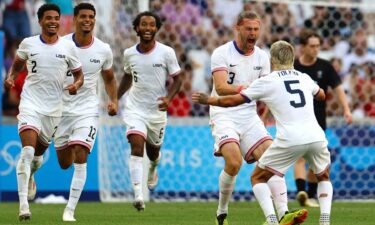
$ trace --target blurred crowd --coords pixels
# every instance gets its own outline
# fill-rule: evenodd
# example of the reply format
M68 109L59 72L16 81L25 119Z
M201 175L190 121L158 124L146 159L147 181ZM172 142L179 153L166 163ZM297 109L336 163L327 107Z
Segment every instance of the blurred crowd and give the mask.
M233 26L237 15L243 10L254 10L262 17L262 33L257 43L259 47L267 51L274 41L283 39L293 44L296 49L296 57L299 57L299 33L301 29L308 28L316 30L323 38L320 57L329 60L340 75L355 118L375 117L375 10L365 10L361 8L314 6L307 4L289 4L236 0L150 0L150 10L155 11L162 17L164 23L158 34L157 40L174 48L183 71L182 75L184 80L181 90L173 101L168 111L171 116L183 117L190 116L208 116L208 108L204 106L193 104L190 97L193 92L211 93L212 85L210 67L210 55L215 48L234 38ZM122 66L122 54L124 49L131 46L137 42L137 37L132 26L132 21L137 13L137 0L112 0L111 21L113 36L109 39L101 31L97 32L98 37L110 42L114 53L114 64L118 78L123 75ZM2 29L6 32L7 40L4 67L7 71L12 60L19 41L33 33L31 24L38 24L28 18L36 18L35 11L37 4L45 1L34 1L33 10L27 10L26 6L12 8L15 4L26 1L18 0L0 0L3 7L6 5L2 21ZM13 92L4 94L3 105L3 111L5 115L16 115L19 96L25 74L19 77L20 81ZM61 30L61 35L71 31L71 21L73 4L71 0L48 1L49 2L61 3L66 2L66 11L62 11L66 18ZM341 109L333 94L328 93L327 110L329 116L337 116L342 115ZM8 20L12 20L12 25L7 25ZM23 25L14 26L19 23Z

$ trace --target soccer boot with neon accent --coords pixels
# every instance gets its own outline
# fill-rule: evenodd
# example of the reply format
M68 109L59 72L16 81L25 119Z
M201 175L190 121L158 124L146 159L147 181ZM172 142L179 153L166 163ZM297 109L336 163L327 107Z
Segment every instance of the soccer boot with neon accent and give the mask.
M28 220L32 219L31 218L31 213L29 209L29 206L27 205L23 205L25 206L20 207L19 216L19 221Z
M303 223L306 219L308 215L308 211L305 209L299 209L301 210L297 210L290 212L286 213L281 219L279 223L281 225L297 225Z
M217 216L215 222L216 220L216 225L228 225L227 216L227 214L219 214L221 215Z
M157 166L154 166L150 165L148 174L148 178L147 182L148 188L150 191L153 191L156 187L158 183L158 175Z
M63 215L62 220L66 222L75 222L76 220L74 216L74 210L73 210L69 208L65 208L64 211Z
M139 211L144 211L145 209L145 204L143 200L144 199L136 199L133 203L134 208L135 208Z
M299 202L300 206L306 206L306 202L308 199L308 194L304 191L299 191L296 196L296 200Z
M319 204L317 200L313 198L310 198L306 200L305 204L307 207L318 208L319 208Z
M37 188L36 187L36 183L34 178L34 174L32 175L31 175L29 180L28 187L28 194L27 198L29 201L34 199L36 195Z

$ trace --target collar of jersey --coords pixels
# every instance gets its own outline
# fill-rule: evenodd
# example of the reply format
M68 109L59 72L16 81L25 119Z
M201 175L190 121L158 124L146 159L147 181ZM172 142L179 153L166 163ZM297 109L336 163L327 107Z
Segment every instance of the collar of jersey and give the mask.
M42 35L39 35L39 38L42 43L48 45L54 45L55 44L59 41L60 37L61 36L56 36L58 37L56 41L57 42L55 42L51 44L48 43L43 40Z
M233 40L233 43L235 48L241 55L245 56L249 56L253 54L255 47L254 45L254 49L248 54L244 54L246 53L241 50L240 49L237 44L235 40Z
M91 37L91 41L88 45L84 46L80 46L78 42L76 42L75 37L75 33L73 33L72 36L72 41L75 43L76 47L81 48L83 49L88 48L92 45L94 41L94 37L92 35Z

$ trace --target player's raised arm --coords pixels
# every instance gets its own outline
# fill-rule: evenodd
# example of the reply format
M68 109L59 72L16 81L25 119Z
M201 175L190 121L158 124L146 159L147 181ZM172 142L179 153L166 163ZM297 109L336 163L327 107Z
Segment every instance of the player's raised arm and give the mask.
M102 71L102 75L106 91L110 99L110 103L109 101L107 108L109 116L113 116L117 114L118 106L117 87L117 83L112 67L111 69Z
M173 78L173 82L172 86L169 91L167 96L165 97L159 97L161 98L157 99L161 101L159 105L159 110L164 111L166 111L168 108L170 102L173 98L178 92L179 91L182 84L181 77L180 79L180 75L175 75Z
M192 96L193 103L194 102L202 104L224 107L232 107L240 105L244 103L246 103L246 99L241 95L240 94L223 96L219 97L208 96L208 95L201 93L194 93Z
M117 92L118 99L120 99L123 95L123 94L129 90L132 84L132 75L129 73L127 73L125 72L120 82Z
M10 69L10 71L7 78L4 83L5 89L8 90L14 87L14 81L17 77L18 75L22 70L26 62L25 60L21 59L21 58L16 56L12 65Z
M70 91L69 92L69 94L72 95L76 95L79 88L83 85L84 81L84 78L83 73L81 67L80 69L73 71L72 72L74 78L74 82L63 89Z

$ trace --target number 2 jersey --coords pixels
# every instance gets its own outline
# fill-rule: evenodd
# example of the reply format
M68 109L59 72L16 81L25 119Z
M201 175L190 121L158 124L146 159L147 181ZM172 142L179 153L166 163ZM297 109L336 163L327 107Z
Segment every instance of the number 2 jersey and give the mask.
M101 74L102 70L108 70L112 68L113 60L112 52L109 44L103 42L99 39L95 37L92 38L92 42L89 46L81 47L76 46L74 39L75 34L73 33L62 37L73 44L77 50L78 57L82 64L82 69L84 76L84 84L78 91L76 95L69 95L69 93L65 91L63 97L63 103L64 107L63 112L63 116L88 115L94 116L98 115L99 109L98 80ZM66 75L65 86L73 82L74 79L71 73Z
M174 50L170 47L158 42L156 42L153 49L146 53L141 53L138 49L138 45L135 45L129 48L124 51L124 64L125 62L124 71L128 74L132 74L133 79L132 84L125 101L125 114L131 112L141 115L142 117L161 122L166 120L166 112L158 110L158 98L167 96L167 91L166 84L168 76L176 76L181 70L176 57Z
M319 125L314 114L313 98L319 91L319 87L308 75L295 70L282 70L275 71L270 74L255 81L246 89L241 91L241 95L249 102L255 100L259 100L263 102L268 106L276 121L276 138L273 144L282 148L286 148L292 146L306 144L321 141L326 141L325 134Z
M76 71L81 69L81 64L78 59L75 47L73 44L59 37L55 43L51 44L47 44L42 40L41 35L36 35L25 39L21 42L17 51L17 56L26 61L28 73L23 87L19 109L24 112L31 110L47 116L56 117L61 116L62 110L62 98L64 81L68 70Z
M212 73L219 71L226 71L228 74L228 84L239 85L250 85L255 80L270 73L270 61L268 55L262 50L259 47L255 46L252 55L245 55L241 53L235 41L231 41L217 48L213 53L211 59L211 69ZM256 106L255 101L250 103L244 104L234 107L225 108L214 106L210 106L210 118L213 119L223 116L237 120L249 120L253 116L257 115ZM216 91L214 86L211 93L211 96L219 96Z

